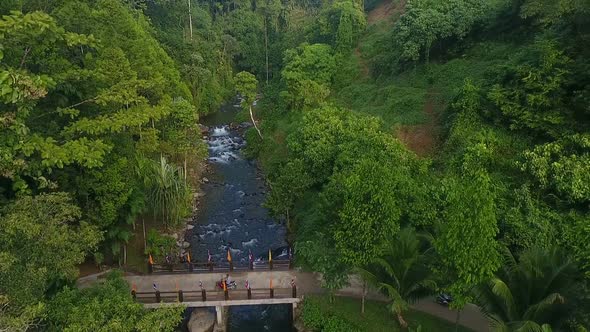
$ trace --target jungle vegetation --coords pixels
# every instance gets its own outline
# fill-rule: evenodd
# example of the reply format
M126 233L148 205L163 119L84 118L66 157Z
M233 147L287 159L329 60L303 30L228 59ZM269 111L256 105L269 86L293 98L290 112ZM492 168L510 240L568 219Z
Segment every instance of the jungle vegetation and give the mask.
M0 11L0 331L54 330L79 331L172 331L179 322L180 310L146 312L132 302L127 285L114 274L105 284L86 290L76 290L77 265L88 259L117 261L140 215L151 215L164 227L173 227L191 213L193 179L205 152L200 142L199 117L214 111L239 90L246 96L243 113L257 125L246 133L249 157L259 159L272 189L265 204L277 219L287 224L299 265L324 274L327 289L336 290L345 284L349 273L359 273L391 299L386 308L402 327L408 320L408 305L416 299L443 291L454 295L453 307L459 309L471 301L482 307L498 331L582 331L590 325L590 3L585 0L399 0L381 1L237 0L3 0ZM256 86L262 97L253 111ZM329 331L329 327L313 325L315 329Z

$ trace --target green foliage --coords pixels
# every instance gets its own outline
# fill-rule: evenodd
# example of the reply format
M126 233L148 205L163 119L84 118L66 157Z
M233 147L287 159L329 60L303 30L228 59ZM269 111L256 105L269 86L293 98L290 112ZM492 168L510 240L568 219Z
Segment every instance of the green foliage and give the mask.
M433 260L429 253L431 248L428 237L419 235L410 227L402 229L395 237L390 238L386 247L379 257L373 259L366 269L360 269L359 272L364 279L387 295L391 302L391 312L397 316L401 325L405 323L403 315L409 308L409 304L416 300L431 295L435 288L432 273L428 264Z
M522 170L530 174L542 188L551 189L559 194L564 200L574 203L582 203L590 201L590 137L587 135L571 135L560 140L536 146L532 151L524 151L524 161L520 164Z
M186 180L183 169L168 163L165 157L161 156L159 163L149 160L139 160L139 165L138 170L143 178L144 184L148 193L148 198L151 208L154 213L162 218L164 225L168 226L172 226L177 224L190 213L191 201L192 199L191 190Z
M236 91L243 97L242 106L243 108L248 109L253 104L256 99L257 87L258 83L255 76L250 73L243 71L235 75L235 81Z
M464 37L478 24L482 23L488 16L493 9L491 5L486 2L471 0L456 0L443 2L430 0L415 0L407 3L405 12L394 26L391 33L390 40L393 51L391 58L393 64L410 61L415 62L421 59L429 60L429 53L435 43L451 39L460 39Z
M396 188L401 185L397 172L377 160L359 160L350 170L336 173L332 176L323 194L326 202L326 207L335 212L332 231L336 247L344 262L356 266L364 265L380 253L384 242L395 235L399 228L399 219L401 215L401 209L396 192Z
M76 279L78 271L77 265L83 262L86 255L94 250L101 239L101 235L97 228L81 220L81 212L66 193L56 193L36 196L24 196L4 207L0 211L0 294L5 294L8 298L11 313L17 313L26 306L35 304L42 300L47 289L56 282Z
M391 315L383 302L379 301L366 300L364 315L359 315L361 304L359 300L355 298L345 297L337 297L334 301L330 301L328 296L311 295L306 297L303 303L302 318L305 322L308 318L310 321L308 326L324 326L328 324L328 320L335 320L347 324L342 326L342 332L352 328L359 331L392 332L404 331L407 329L402 329L397 322ZM452 323L418 311L409 310L406 315L409 325L409 331L416 331L421 325L421 331L458 331L463 332L472 331L461 326L456 327ZM315 331L320 329L311 329Z
M317 24L317 28L312 30L312 40L331 45L337 51L343 53L347 53L353 48L366 25L366 21L364 13L359 2L351 0L338 0L326 6L319 16Z
M290 212L294 207L296 201L302 198L306 190L309 189L312 180L306 172L304 162L300 159L294 159L283 165L276 179L271 179L270 183L272 190L267 199L265 204L275 216L279 216L284 215L288 218Z
M479 163L487 152L487 146L479 144L472 147L464 157L463 174L460 178L454 177L447 179L444 183L445 206L443 212L443 220L439 226L439 233L436 237L435 247L442 263L442 273L450 284L448 288L455 298L452 305L461 309L470 299L471 289L491 277L501 263L495 238L498 232L494 189L488 172Z
M106 282L82 290L66 288L54 297L48 304L47 313L49 325L48 331L136 331L174 331L182 319L181 315L183 310L181 307L173 307L149 311L143 308L141 304L135 302L131 296L129 286L119 273L108 274Z
M147 234L146 240L147 246L145 254L151 254L155 261L163 261L166 254L170 254L177 248L176 241L173 237L160 234L156 229L150 229Z
M535 327L539 331L541 326L546 325L558 330L565 327L565 323L571 318L575 312L573 308L580 304L576 300L579 296L581 275L574 262L563 249L556 247L544 249L536 247L523 252L517 260L509 251L505 251L504 265L491 280L477 288L478 300L498 330L507 331L517 331Z
M332 332L347 331L345 332L361 331L356 327L349 323L344 319L333 314L327 316L320 305L315 301L306 299L303 304L302 318L305 326L315 331Z
M533 57L533 61L519 65L515 68L507 70L503 84L494 86L489 93L489 97L506 117L511 121L511 129L521 129L525 128L541 134L548 134L554 137L558 137L571 129L576 129L579 125L574 119L575 109L567 105L568 94L565 88L571 76L571 72L568 68L571 60L549 42L539 42L526 54Z
M329 95L330 91L329 87L336 70L336 63L330 46L323 44L302 44L298 48L285 51L285 66L281 73L282 78L285 82L287 86L287 91L283 92L284 97L292 104L293 109L299 109L317 106Z

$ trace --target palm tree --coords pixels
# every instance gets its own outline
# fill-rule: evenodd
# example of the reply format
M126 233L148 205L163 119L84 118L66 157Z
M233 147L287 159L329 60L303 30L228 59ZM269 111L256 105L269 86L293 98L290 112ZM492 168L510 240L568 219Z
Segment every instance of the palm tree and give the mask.
M143 159L138 160L138 168L137 173L142 177L148 193L148 199L154 213L158 214L162 217L163 221L166 226L177 222L190 207L190 188L183 174L183 169L167 162L166 158L162 156L159 162Z
M409 308L409 304L421 298L431 295L436 286L433 280L431 271L427 264L430 259L430 237L417 234L414 229L408 227L401 230L388 244L382 256L373 260L367 269L360 269L359 271L362 277L387 295L391 301L389 307L403 328L407 328L407 323L403 317L403 313Z
M576 295L582 277L573 259L561 248L556 247L547 249L539 248L532 248L522 253L518 261L507 248L504 254L504 264L493 279L476 289L478 302L483 310L492 321L493 328L497 331L551 331L551 327L559 329L572 314Z

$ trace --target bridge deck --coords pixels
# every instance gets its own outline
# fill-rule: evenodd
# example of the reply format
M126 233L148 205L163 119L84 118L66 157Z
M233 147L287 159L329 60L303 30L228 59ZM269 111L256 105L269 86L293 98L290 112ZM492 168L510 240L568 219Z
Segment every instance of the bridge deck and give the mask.
M149 309L154 308L159 308L169 306L174 306L179 305L189 307L208 307L229 306L252 305L284 304L297 304L302 300L299 298L275 298L273 299L261 299L241 300L219 301L208 301L204 302L200 301L185 302L179 303L180 302L168 303L148 303L144 304L144 307Z
M298 298L293 296L293 288L278 288L273 290L272 299L270 289L251 289L250 298L248 298L248 290L228 290L228 298L226 299L223 290L209 290L205 291L205 301L203 301L203 292L200 290L182 291L182 302L180 302L180 293L177 291L166 291L160 292L160 302L157 301L155 292L139 292L135 294L136 300L149 308L174 305L182 305L192 307L228 306L239 305L268 304L287 304L300 302Z

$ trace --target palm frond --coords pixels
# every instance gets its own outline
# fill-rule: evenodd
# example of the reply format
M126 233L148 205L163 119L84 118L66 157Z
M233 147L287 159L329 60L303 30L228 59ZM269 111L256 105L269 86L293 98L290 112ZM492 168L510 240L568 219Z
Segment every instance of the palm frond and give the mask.
M553 306L562 304L565 302L565 298L561 294L557 293L552 293L547 296L542 300L528 307L523 316L524 319L539 320L545 319L544 314Z

